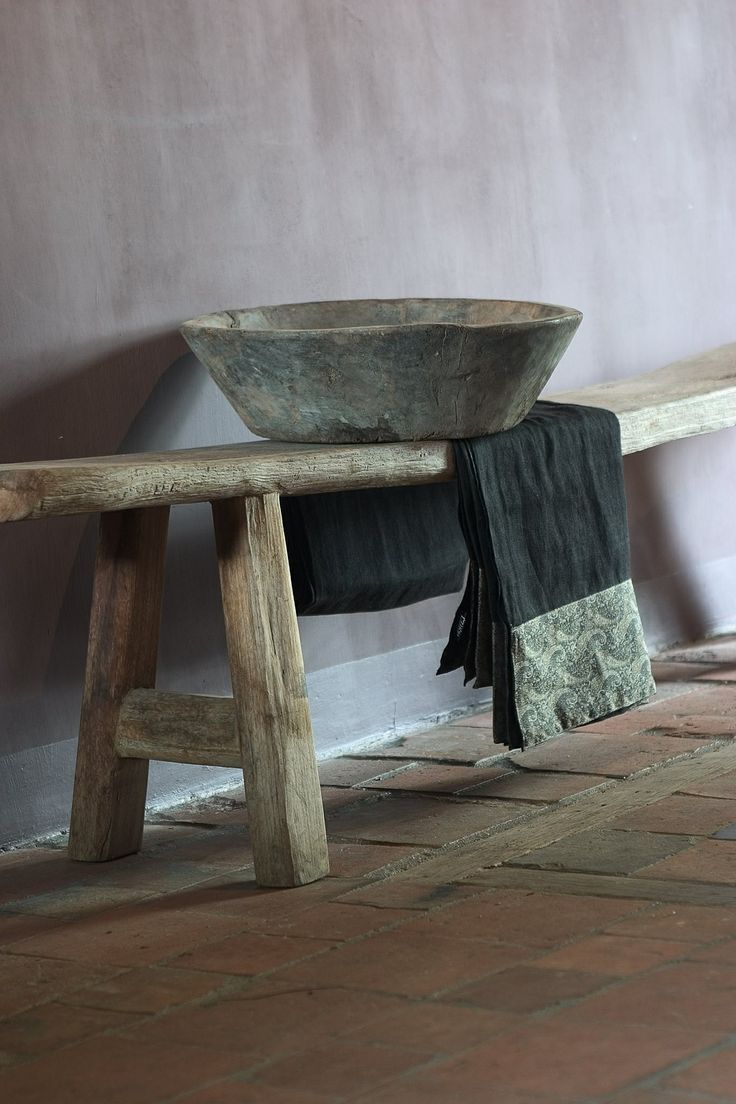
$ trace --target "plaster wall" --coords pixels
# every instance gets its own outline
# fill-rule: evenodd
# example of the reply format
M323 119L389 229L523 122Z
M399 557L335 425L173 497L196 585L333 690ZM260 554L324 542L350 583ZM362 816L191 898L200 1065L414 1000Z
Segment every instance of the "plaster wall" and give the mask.
M0 305L2 332L0 451L5 461L243 440L247 433L176 334L181 320L215 309L304 299L418 295L529 298L564 303L584 311L584 322L552 381L556 390L641 372L735 337L736 7L731 0L150 0L0 0ZM61 826L68 814L91 578L92 524L81 519L59 519L0 528L0 845ZM736 522L732 514L736 436L729 432L663 447L627 461L635 576L651 645L736 625ZM448 599L386 614L309 620L301 626L320 750L401 729L473 701L457 680L432 675L454 606ZM217 693L229 689L207 509L175 509L160 665L162 686ZM163 766L154 772L152 799L219 783L226 772Z

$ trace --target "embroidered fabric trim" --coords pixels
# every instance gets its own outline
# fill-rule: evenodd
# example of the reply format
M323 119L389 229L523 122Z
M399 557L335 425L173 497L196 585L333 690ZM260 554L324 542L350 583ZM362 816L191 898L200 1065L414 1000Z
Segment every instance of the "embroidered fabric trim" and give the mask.
M563 731L642 702L654 692L655 688L631 579L510 628L515 702L525 747L529 747Z

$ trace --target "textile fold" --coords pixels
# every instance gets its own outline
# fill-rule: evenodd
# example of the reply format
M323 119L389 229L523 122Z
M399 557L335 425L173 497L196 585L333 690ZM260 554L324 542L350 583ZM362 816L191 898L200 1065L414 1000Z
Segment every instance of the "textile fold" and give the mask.
M494 688L494 739L515 749L531 746L552 735L643 702L655 690L631 579L626 505L618 418L608 410L539 401L521 424L503 433L454 443L459 499L459 517L471 560L466 587L437 673L464 667L466 681Z
M456 594L463 588L469 556L458 522L458 490L454 482L340 492L281 498L281 505L295 604L300 615L370 612L396 608L443 595Z

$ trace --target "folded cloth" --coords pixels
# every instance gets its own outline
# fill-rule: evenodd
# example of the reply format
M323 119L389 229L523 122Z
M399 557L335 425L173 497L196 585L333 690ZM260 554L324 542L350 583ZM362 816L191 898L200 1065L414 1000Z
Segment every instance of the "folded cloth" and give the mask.
M530 746L552 735L643 702L655 690L631 579L626 507L618 418L608 410L539 401L524 421L508 431L481 438L454 442L461 521L471 560L465 593L457 611L438 674L464 666L466 680L494 688L494 739L515 749Z
M456 594L462 589L469 558L458 520L458 491L455 482L413 486L373 489L281 498L281 506L296 608L303 615L375 611L398 607L447 594Z

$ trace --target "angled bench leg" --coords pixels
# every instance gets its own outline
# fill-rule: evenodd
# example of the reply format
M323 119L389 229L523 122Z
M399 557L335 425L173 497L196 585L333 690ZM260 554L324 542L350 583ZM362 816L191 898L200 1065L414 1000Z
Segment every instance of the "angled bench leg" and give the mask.
M309 883L329 873L326 838L300 641L277 493L264 496L212 502L234 699L253 844L256 878L261 885L286 887Z
M90 631L69 842L69 857L83 861L104 861L135 852L141 847L148 771L148 760L118 758L114 743L121 702L127 692L135 688L154 687L158 647L163 571L169 510L168 506L106 513L101 515L93 591Z

